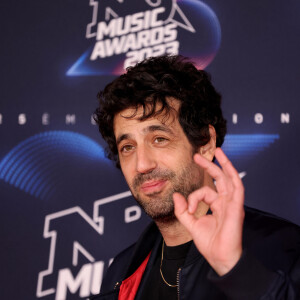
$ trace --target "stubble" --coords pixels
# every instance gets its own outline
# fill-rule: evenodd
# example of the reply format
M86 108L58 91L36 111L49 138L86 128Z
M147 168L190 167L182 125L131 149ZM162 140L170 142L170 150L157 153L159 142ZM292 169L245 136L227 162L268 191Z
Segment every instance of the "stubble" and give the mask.
M131 188L132 193L139 204L143 209L147 215L151 217L155 221L162 223L168 223L173 222L176 218L174 212L173 194L177 192L181 193L186 199L189 194L203 186L203 172L192 160L187 167L182 168L178 174L171 170L166 170L156 169L146 174L138 174L134 179ZM159 192L151 193L153 194L142 195L139 191L140 186L145 182L151 180L166 180L169 184L169 186Z

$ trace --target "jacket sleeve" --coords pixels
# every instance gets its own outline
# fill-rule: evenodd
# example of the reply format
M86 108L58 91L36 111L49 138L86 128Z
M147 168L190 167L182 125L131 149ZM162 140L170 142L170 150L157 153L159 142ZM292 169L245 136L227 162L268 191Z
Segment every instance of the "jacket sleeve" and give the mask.
M235 267L228 273L220 277L212 270L209 272L208 277L230 300L256 300L258 299L263 300L300 300L300 256L292 265L289 272L285 274L282 270L273 271L269 270L262 264L250 253L245 250L241 258Z

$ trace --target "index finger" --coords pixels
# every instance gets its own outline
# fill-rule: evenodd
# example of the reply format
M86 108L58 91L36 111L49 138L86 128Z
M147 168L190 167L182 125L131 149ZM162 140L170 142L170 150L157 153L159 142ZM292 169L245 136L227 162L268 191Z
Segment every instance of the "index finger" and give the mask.
M197 154L194 155L194 161L201 167L208 172L210 176L217 180L217 179L221 179L222 175L223 177L223 173L222 171L216 164L197 153Z
M234 167L231 162L225 154L221 148L217 148L215 152L215 156L220 164L221 167L225 174L231 179L233 184L236 187L240 187L238 186L242 185L242 182L239 175L237 170Z
M227 192L226 177L224 173L221 168L211 161L210 161L204 157L199 154L195 154L194 157L194 161L202 168L213 178L216 180L216 185L218 192Z

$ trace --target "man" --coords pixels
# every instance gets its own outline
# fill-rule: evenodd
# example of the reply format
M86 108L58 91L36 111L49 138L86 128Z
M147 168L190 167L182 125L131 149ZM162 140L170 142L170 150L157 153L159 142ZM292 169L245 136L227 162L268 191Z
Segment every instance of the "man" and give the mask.
M108 271L102 285L101 294L91 299L300 299L300 231L297 226L264 213L244 207L244 189L237 172L220 148L226 132L226 124L220 106L221 98L212 85L207 72L196 69L192 63L179 56L164 56L148 59L128 69L127 73L121 76L105 87L104 91L99 93L100 105L95 115L101 133L109 147L109 155L121 169L133 195L137 201L154 222L146 230L137 242L117 256ZM220 167L213 163L214 157L218 160Z

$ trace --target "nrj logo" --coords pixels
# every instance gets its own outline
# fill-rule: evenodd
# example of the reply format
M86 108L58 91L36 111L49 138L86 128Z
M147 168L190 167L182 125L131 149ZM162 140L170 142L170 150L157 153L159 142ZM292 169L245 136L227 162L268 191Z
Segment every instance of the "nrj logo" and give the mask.
M102 281L104 271L112 261L106 241L117 239L116 228L110 228L109 220L105 219L101 212L109 207L114 211L114 227L118 221L121 225L120 234L125 234L121 231L128 229L129 223L137 221L141 218L141 210L139 206L126 204L126 199L132 194L129 191L98 200L94 202L92 219L81 207L74 207L45 216L44 234L43 235L45 239L50 239L50 249L47 269L39 272L38 277L36 296L40 298L48 296L56 300L63 300L72 298L72 293L77 298L85 298L99 293ZM105 235L113 235L104 240L104 231L108 231ZM116 208L121 206L119 216ZM118 202L121 198L123 203Z
M67 72L67 76L122 74L126 68L148 57L166 54L181 54L192 58L198 67L204 69L214 58L220 45L221 33L219 22L214 12L203 2L196 0L106 0L98 1L90 0L89 7L92 12L91 22L86 26L86 38L92 44L71 67Z

